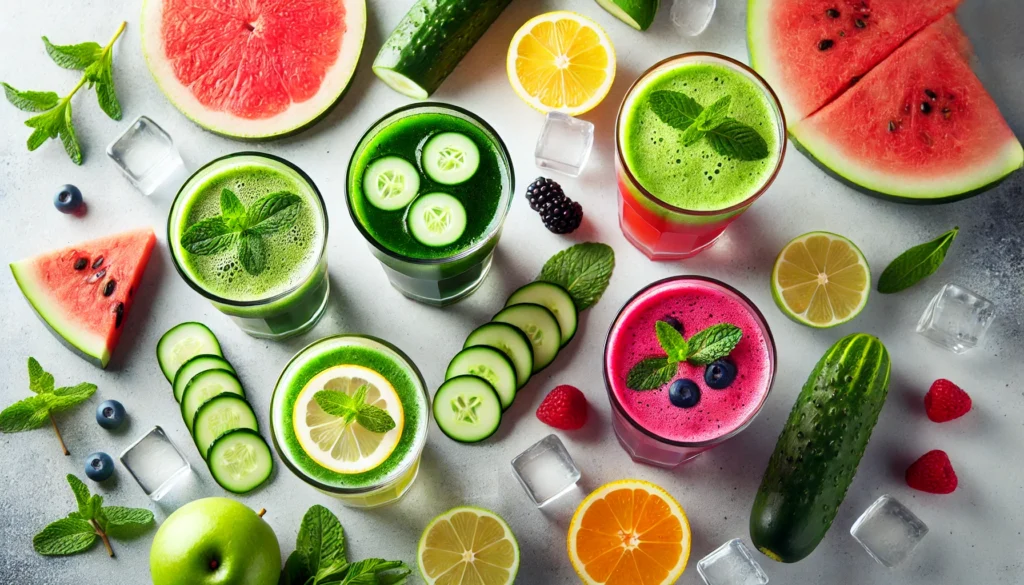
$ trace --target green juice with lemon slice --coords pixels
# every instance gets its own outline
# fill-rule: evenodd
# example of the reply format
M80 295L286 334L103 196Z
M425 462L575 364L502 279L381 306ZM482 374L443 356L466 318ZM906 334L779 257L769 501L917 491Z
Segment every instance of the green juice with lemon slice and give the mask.
M397 348L379 339L355 335L341 335L320 340L299 352L286 367L275 389L271 406L271 424L274 443L283 461L300 479L354 507L374 507L394 502L408 490L416 476L427 432L429 406L423 378L411 360ZM373 432L359 423L326 413L313 397L320 391L341 392L352 398L362 388L366 389L365 403L385 411L396 424L387 432Z

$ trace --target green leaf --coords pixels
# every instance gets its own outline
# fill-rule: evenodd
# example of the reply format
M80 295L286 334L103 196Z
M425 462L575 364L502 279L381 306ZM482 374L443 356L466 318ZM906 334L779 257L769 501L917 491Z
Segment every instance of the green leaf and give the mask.
M241 234L238 244L238 257L242 266L249 274L258 275L264 271L266 267L266 253L264 243L262 237L256 233L251 233L247 230Z
M666 358L659 358L644 359L631 368L627 376L627 388L638 391L653 390L660 388L671 381L678 371L678 363Z
M687 361L696 365L707 365L718 359L728 356L742 338L742 330L737 326L730 324L716 324L693 335L689 340L690 353L687 357Z
M681 362L685 360L689 351L689 345L680 332L665 321L657 321L655 325L657 340L666 353L670 361Z
M38 128L33 131L27 141L27 147L29 151L33 151L37 149L49 139L48 133Z
M692 126L704 109L701 105L684 93L673 91L662 90L653 92L650 97L650 105L652 110L663 122L676 129L682 131Z
M721 98L703 110L694 125L698 126L701 131L709 131L717 127L727 119L732 99L731 95L726 95Z
M102 513L104 517L104 528L110 536L117 538L132 538L139 537L150 529L155 521L153 513L146 509L115 506L107 506L102 508Z
M221 214L228 226L235 230L242 231L245 227L246 209L236 195L230 189L223 189L220 198Z
M80 383L74 386L57 388L52 393L56 400L52 402L51 410L63 410L77 405L89 399L97 391L97 385L90 383Z
M301 210L302 200L299 196L286 192L276 192L265 196L256 201L248 210L247 215L248 230L254 234L265 235L289 228L295 223Z
M885 294L896 293L911 287L936 272L943 263L950 248L958 234L960 228L956 227L934 240L911 248L901 254L888 265L881 275L877 287L878 292Z
M50 42L47 37L42 36L47 53L56 64L62 68L74 70L84 70L102 57L104 49L96 42L86 42L74 45L55 45Z
M335 515L323 506L314 505L304 515L297 538L295 556L299 557L297 561L307 576L320 576L322 568L327 569L339 561L347 563L343 528Z
M615 263L614 251L608 245L597 243L581 243L555 254L544 266L537 280L559 284L568 291L579 311L585 310L597 302L608 287Z
M31 117L24 122L26 126L37 129L45 133L48 138L57 138L64 123L64 119L66 108L66 104L58 104L58 106L36 116Z
M113 76L113 54L109 47L104 50L103 56L87 68L86 75L95 89L99 106L112 120L120 120L122 116L122 109L116 94Z
M64 113L64 123L58 128L58 133L65 150L73 162L78 165L82 165L83 159L82 152L74 128L72 118L72 106L70 102L66 102Z
M339 585L378 585L403 583L412 571L401 561L389 561L377 558L362 560L352 564L344 579ZM390 571L400 571L394 575L381 575ZM381 576L388 579L382 581Z
M345 419L346 423L348 424L355 420L359 413L358 404L354 402L352 398L343 392L330 390L320 390L314 394L314 399L319 406L328 414Z
M298 551L294 551L288 558L282 571L278 585L306 585L307 581L313 576L307 572Z
M28 357L29 385L30 390L35 393L50 393L54 391L55 380L53 375L45 371L37 360L33 357Z
M98 541L99 537L91 523L85 519L70 517L55 521L47 526L33 538L33 547L37 553L47 556L60 556L77 554L86 551Z
M359 407L356 422L369 431L375 433L385 433L397 427L396 423L389 413L382 409L371 405L364 404Z
M49 422L49 412L53 396L49 394L38 394L15 403L0 412L0 432L7 433L20 432L39 428Z
M91 496L89 488L76 476L72 474L67 474L66 479L74 494L78 508L78 512L82 518L87 520L92 518L91 514L90 501Z
M357 388L355 393L352 397L353 406L358 409L363 407L365 405L369 387L366 383Z
M97 494L91 495L86 507L87 511L85 512L80 512L85 519L90 519L95 520L101 523L105 522L105 518L103 512L103 497Z
M3 86L5 95L9 102L20 110L28 112L43 112L56 107L59 102L60 98L55 92L42 91L22 91L18 90L6 83L0 83Z
M681 137L681 140L686 147L691 146L705 137L707 133L699 127L699 125L695 123L688 127L683 133Z
M769 155L767 143L755 129L734 119L729 118L707 133L706 136L713 149L720 155L748 161L764 159Z
M235 245L239 239L239 233L232 230L221 216L215 216L198 221L189 227L182 236L181 245L190 253L202 256L214 254L225 250Z

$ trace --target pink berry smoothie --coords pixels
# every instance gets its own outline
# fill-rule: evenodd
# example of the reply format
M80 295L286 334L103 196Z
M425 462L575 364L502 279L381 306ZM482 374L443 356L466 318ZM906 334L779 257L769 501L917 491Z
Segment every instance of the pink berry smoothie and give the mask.
M771 387L775 365L774 344L770 331L761 314L747 298L723 283L702 277L680 276L654 283L639 293L623 309L611 329L605 352L605 367L610 396L627 418L650 434L669 443L706 444L725 439L745 427L761 407ZM653 391L635 391L626 387L627 374L634 365L646 358L665 356L655 336L655 322L672 316L681 323L687 339L699 331L718 323L730 323L742 329L742 339L728 357L737 367L736 378L729 387L719 390L709 388L704 379L705 367L682 363L674 380L686 378L696 382L700 390L700 401L690 409L674 406L669 399L669 384Z

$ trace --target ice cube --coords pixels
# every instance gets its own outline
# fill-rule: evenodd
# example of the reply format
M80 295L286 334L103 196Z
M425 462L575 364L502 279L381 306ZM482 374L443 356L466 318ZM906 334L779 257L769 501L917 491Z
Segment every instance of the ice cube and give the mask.
M870 506L858 519L851 528L851 534L870 556L885 567L892 568L903 562L918 545L928 532L928 527L918 517L892 496L883 495Z
M513 471L528 494L538 507L545 505L572 489L580 479L581 475L573 460L558 437L552 434L538 442L512 460Z
M168 199L174 197L181 186L187 180L189 175L184 163L171 138L162 128L146 116L139 116L126 131L108 146L107 153L137 190L147 196L153 195Z
M700 35L709 25L716 9L717 0L674 0L670 14L671 19L676 28L683 34L691 37Z
M190 465L181 453L167 436L161 427L157 426L122 452L120 456L121 463L135 479L146 494L155 501L159 501L182 479L186 477L191 471Z
M549 169L574 177L578 177L589 160L594 140L594 125L587 121L578 119L561 112L554 111L547 113L543 127L535 148L535 159L538 167Z
M988 300L965 288L952 284L946 284L930 302L917 326L917 332L936 344L956 354L961 354L979 345L995 316L995 305Z
M732 539L699 561L697 565L698 572L707 585L767 585L769 579L743 542L739 539Z

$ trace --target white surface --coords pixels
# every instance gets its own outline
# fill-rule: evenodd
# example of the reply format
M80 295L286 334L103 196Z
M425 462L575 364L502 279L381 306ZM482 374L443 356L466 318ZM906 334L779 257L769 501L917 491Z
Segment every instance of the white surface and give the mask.
M354 85L342 103L314 129L280 142L248 145L216 137L192 125L165 100L148 74L140 50L138 0L6 2L0 26L0 78L19 88L68 90L78 75L50 64L38 36L62 43L109 39L121 19L131 22L116 51L116 79L126 118L119 124L104 117L87 91L75 98L76 123L85 151L85 166L76 168L53 141L31 155L24 150L26 114L0 103L0 261L8 262L58 246L141 225L152 225L161 239L110 369L101 372L66 351L38 322L10 276L0 276L0 296L6 304L0 327L0 401L4 405L28 395L24 360L32 354L63 383L91 380L101 388L87 407L58 417L73 456L63 458L50 429L0 436L6 459L0 470L0 583L128 585L146 582L149 536L114 544L119 559L110 561L100 549L69 559L40 558L31 550L31 536L73 507L65 473L83 474L82 458L94 450L118 453L156 423L163 426L196 468L188 486L154 505L122 469L101 491L111 504L150 507L160 520L190 498L227 495L212 480L192 444L154 357L155 343L164 330L185 319L211 325L244 382L268 438L267 411L275 381L291 354L315 339L343 331L376 334L408 351L434 388L468 332L495 313L508 293L535 276L545 259L573 241L600 240L616 247L618 267L603 301L583 316L579 335L557 360L523 391L494 438L473 447L446 440L433 424L420 476L407 498L394 507L370 512L350 511L298 481L281 464L267 488L239 499L254 508L266 507L285 554L291 553L302 513L313 503L328 505L343 521L353 558L379 556L415 562L417 537L432 517L458 504L482 505L504 515L517 535L524 555L518 582L532 585L577 583L564 549L568 517L582 494L608 481L635 476L664 485L686 508L695 534L690 565L680 584L699 584L695 562L731 538L748 539L749 510L765 464L798 390L825 349L844 334L863 330L880 336L892 351L894 367L890 397L835 526L812 556L797 565L780 565L754 552L774 584L855 583L859 585L959 583L1014 584L1024 582L1021 527L1024 523L1024 470L1018 460L1024 434L1022 291L1024 284L1024 176L1018 175L992 192L964 202L938 207L908 207L867 198L831 180L793 149L770 193L732 226L718 246L686 263L652 264L626 243L618 229L611 153L614 115L625 89L649 64L676 53L700 48L744 58L745 1L722 2L709 29L697 39L681 38L670 21L666 1L652 30L641 34L616 21L590 0L516 0L434 97L472 109L493 124L508 143L518 173L517 194L491 275L479 292L459 305L442 310L414 304L393 291L350 220L343 199L347 161L361 133L377 118L408 101L375 79L369 67L375 52L412 0L371 0L367 42ZM332 297L327 315L313 333L283 344L249 339L181 281L171 265L164 238L166 207L133 191L103 150L139 114L149 115L171 134L190 168L238 149L261 149L294 161L312 176L327 198L331 224L329 250ZM721 278L743 290L763 309L779 344L777 384L763 412L743 435L673 472L633 464L613 438L600 367L605 331L625 299L655 278L692 272ZM505 79L504 54L515 29L535 14L559 8L575 9L605 25L618 49L619 74L609 98L586 118L598 126L594 157L580 180L556 178L587 211L584 226L570 238L549 234L521 195L536 174L532 149L544 118L517 99ZM838 330L816 331L789 322L773 305L768 288L771 261L789 238L814 229L841 232L862 247L877 276L888 261L905 248L938 235L957 224L963 228L946 264L929 282L896 296L873 296L864 315ZM581 432L558 432L584 474L579 490L540 511L513 478L510 459L551 431L532 415L546 392L561 382L580 386L590 399L592 420ZM1024 135L1024 9L1018 0L967 0L960 19L977 46L979 72L1019 135ZM983 348L958 357L935 347L913 330L927 302L946 280L956 281L996 302L1000 311ZM874 562L847 533L859 513L884 492L901 499L933 529L908 563L891 572ZM908 464L933 447L947 450L961 479L953 495L934 496L911 491L902 478ZM937 426L924 416L921 396L936 377L950 377L971 392L976 409L961 420ZM112 434L95 424L92 409L107 397L121 400L129 411L130 429ZM52 194L66 181L81 187L90 210L84 219L61 215L52 206Z

